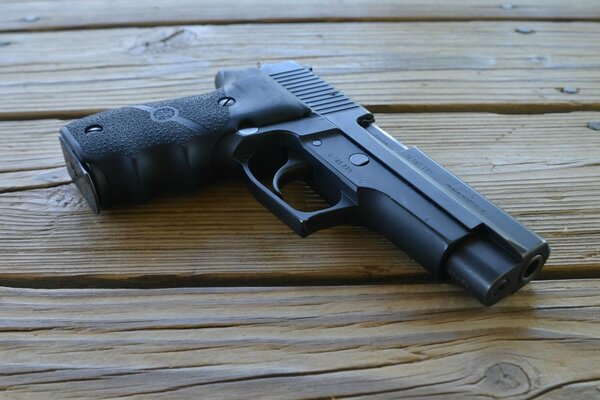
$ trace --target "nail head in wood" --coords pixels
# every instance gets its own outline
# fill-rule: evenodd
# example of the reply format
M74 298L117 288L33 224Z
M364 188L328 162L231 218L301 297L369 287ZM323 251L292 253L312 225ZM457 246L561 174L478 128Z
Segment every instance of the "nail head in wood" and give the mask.
M525 34L531 34L535 32L535 30L529 27L523 26L519 27L514 30L518 33Z
M579 89L573 86L564 86L561 90L561 92L571 94L575 94L579 92Z
M593 122L589 122L587 126L591 129L593 130L600 131L600 121L591 121Z

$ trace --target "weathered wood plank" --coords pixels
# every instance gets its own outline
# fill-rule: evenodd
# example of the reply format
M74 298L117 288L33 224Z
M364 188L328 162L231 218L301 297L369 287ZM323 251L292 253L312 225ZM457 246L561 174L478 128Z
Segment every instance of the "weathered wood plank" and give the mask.
M72 0L62 0L59 8L55 2L47 0L25 1L20 0L8 1L4 0L0 17L0 30L39 30L75 28L170 25L178 24L262 22L337 21L388 21L497 19L572 20L600 20L600 4L593 0L579 0L566 2L559 0L521 0L504 4L487 0L465 0L453 3L437 0L358 0L334 1L312 0L282 4L274 0L238 0L234 1L196 0L155 0L140 2L128 0L119 0L108 2L100 0L90 0L83 2Z
M65 168L63 166L59 167L40 170L31 170L19 171L0 173L0 193L19 191L33 189L54 187L67 184L71 182L71 180Z
M515 32L520 23L510 22L399 23L359 23L271 24L142 28L1 34L0 61L0 118L9 119L48 116L61 117L76 116L111 107L194 94L212 90L214 74L221 68L246 66L254 61L271 62L293 59L315 66L317 72L354 98L375 111L458 111L544 112L583 110L600 110L600 40L600 24L539 22L528 24L536 32L526 35ZM580 92L572 94L560 91L565 86L574 86Z
M596 398L600 377L597 366L600 362L600 280L536 282L492 308L484 308L462 292L447 285L404 285L333 287L164 289L160 290L51 290L1 289L0 328L0 393L10 399L84 398L198 399L267 398L271 399L342 398L394 399L427 397L439 399L553 398L586 399Z
M17 173L0 173L0 188L10 188L0 199L0 281L33 286L78 285L105 286L112 285L131 286L248 282L360 282L422 278L426 272L380 237L361 228L342 227L321 232L307 239L300 239L255 201L241 182L225 182L209 186L192 195L169 195L145 205L115 209L96 216L89 211L73 184L43 189L18 191L43 185L52 186L68 179L64 170L56 133L64 121L0 121L0 171L25 170ZM380 125L407 145L417 145L433 157L549 240L554 251L543 277L598 277L600 273L600 164L600 133L587 127L589 122L600 120L598 111L530 116L475 113L377 115Z

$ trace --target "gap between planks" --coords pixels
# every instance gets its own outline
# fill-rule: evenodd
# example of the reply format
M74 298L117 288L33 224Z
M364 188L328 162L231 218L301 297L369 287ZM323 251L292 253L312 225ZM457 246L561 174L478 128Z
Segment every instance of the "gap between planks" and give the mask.
M600 102L596 103L585 103L555 104L551 103L545 104L534 103L474 104L450 104L446 103L434 104L370 104L362 106L372 113L385 114L397 114L401 113L410 114L443 113L483 113L525 115L556 114L572 113L582 111L600 111ZM47 111L5 112L0 114L0 121L21 121L50 119L69 120L85 117L97 113L109 110L110 109L91 109L85 110L59 111L61 112Z
M91 0L83 3L77 1L61 0L61 8L46 0L35 1L5 2L3 12L0 16L0 29L6 32L133 27L150 27L170 25L202 24L206 25L231 24L241 24L335 22L436 22L459 21L499 21L503 20L522 21L600 21L600 6L594 0L575 0L567 2L559 0L547 0L543 2L532 0L517 0L513 2L491 2L484 0L467 0L452 3L436 0L347 0L343 2L326 2L315 0L287 3L283 8L280 2L273 0L254 0L222 1L206 0L197 1L187 0L154 0L139 2L128 0L117 0L109 3Z
M279 19L275 18L268 18L252 20L243 19L227 20L210 20L194 19L178 21L168 20L158 22L112 23L80 25L69 27L27 27L19 29L0 29L1 33L32 33L66 31L77 31L107 29L138 28L151 28L173 26L206 25L222 26L243 24L248 25L275 24L273 25L292 24L344 23L392 23L465 22L527 22L531 21L536 22L600 22L600 16L570 18L548 17L506 17L450 17L446 18L410 17L370 17L354 18L332 17L318 19L304 18Z

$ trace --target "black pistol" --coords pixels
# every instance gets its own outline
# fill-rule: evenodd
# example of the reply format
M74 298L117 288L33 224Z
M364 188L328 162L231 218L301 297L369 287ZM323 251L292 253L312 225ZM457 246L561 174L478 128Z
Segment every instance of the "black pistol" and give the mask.
M549 256L549 246L544 240L415 147L408 148L376 126L372 114L313 73L311 68L289 61L252 68L218 71L215 80L216 89L211 93L115 109L79 119L61 128L60 141L69 173L94 212L122 203L142 203L157 193L171 190L190 191L213 179L235 176L244 178L254 196L266 207L298 234L303 237L321 229L347 223L360 224L381 233L429 271L437 280L458 282L483 304L490 305L519 289L537 275ZM291 207L282 194L284 185L300 180L310 186L329 205L317 211L301 211Z

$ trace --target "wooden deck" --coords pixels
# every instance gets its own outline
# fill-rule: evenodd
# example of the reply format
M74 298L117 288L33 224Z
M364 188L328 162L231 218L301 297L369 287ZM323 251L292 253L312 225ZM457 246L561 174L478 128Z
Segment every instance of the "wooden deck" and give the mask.
M0 286L0 399L64 399L87 398L170 399L355 399L435 398L440 399L600 399L600 39L600 2L592 0L445 1L351 0L337 3L311 0L286 4L272 0L208 1L2 0L0 8ZM379 125L408 145L416 145L545 237L552 246L552 255L540 279L489 309L452 285L431 283L423 269L377 235L357 227L337 227L301 240L255 201L241 182L220 182L191 195L166 195L142 206L117 208L97 216L90 212L66 172L57 139L58 129L70 120L107 108L209 91L217 69L290 59L301 61L375 113Z

